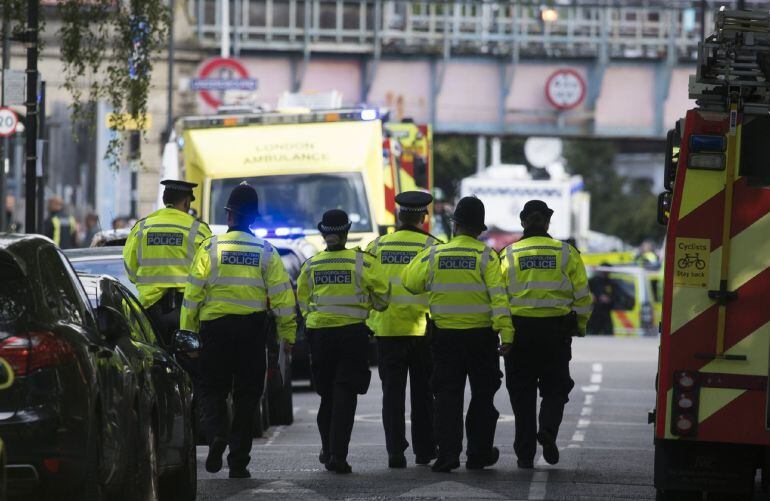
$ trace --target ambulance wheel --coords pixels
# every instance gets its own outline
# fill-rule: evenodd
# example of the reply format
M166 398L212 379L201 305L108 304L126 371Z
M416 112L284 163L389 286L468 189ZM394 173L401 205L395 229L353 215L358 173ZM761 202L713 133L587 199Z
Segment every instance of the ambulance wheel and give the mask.
M699 491L690 491L668 490L656 489L656 501L702 501L702 493Z

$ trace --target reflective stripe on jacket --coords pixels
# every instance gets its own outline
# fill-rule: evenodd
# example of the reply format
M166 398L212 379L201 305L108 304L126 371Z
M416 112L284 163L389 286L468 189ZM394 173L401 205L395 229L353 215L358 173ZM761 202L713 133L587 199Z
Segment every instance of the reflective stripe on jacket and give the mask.
M184 294L180 322L180 329L198 332L200 321L208 321L230 314L244 315L269 310L276 316L279 337L294 344L296 335L296 303L293 288L280 256L270 243L244 231L231 231L226 234L212 237L203 244L196 254L190 272Z
M300 308L309 328L337 327L365 321L368 317L370 309L382 311L387 308L390 298L390 284L379 270L379 266L373 256L358 249L346 249L337 251L323 251L304 263L298 280L298 297Z
M585 268L579 253L570 245L545 236L532 236L521 240L504 249L501 254L503 275L508 292L510 307L512 315L528 317L550 317L567 315L572 311L577 312L579 329L584 333L587 321L591 311L591 301Z
M444 329L466 329L488 327L499 333L503 343L510 343L513 339L513 328L501 273L499 256L494 250L472 237L459 235L446 244L433 246L423 251L403 270L401 277L403 286L410 292L416 294L428 292L430 315L438 327Z
M159 300L168 289L184 289L191 264L197 250L203 241L212 235L208 225L175 208L162 208L137 223L132 229L127 239L123 252L125 266L129 279L136 284L142 305L146 308L151 306Z
M401 272L421 250L438 243L434 237L409 228L403 228L394 233L378 237L367 247L367 252L373 254L380 265L379 269L384 279L388 280L393 288L389 308L382 312L372 311L367 323L377 336L424 336L426 328L425 316L428 311L428 294L413 295L404 289L401 283Z
M51 238L58 247L65 248L70 248L74 246L77 229L77 222L73 216L62 216L54 214L50 217L51 231ZM64 235L62 232L64 229Z

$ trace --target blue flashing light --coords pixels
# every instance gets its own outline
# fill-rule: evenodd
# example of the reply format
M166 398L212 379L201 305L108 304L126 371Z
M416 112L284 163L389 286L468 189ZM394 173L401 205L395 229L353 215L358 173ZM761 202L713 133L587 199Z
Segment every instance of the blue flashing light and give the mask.
M277 237L282 237L287 236L291 234L291 229L286 227L277 227L279 228L275 228L274 232Z
M362 120L367 121L369 121L374 120L378 118L378 111L375 109L365 109L360 112L360 116Z
M258 228L254 229L254 232L257 237L263 238L267 236L269 232L268 231L267 229L263 228Z
M723 152L726 147L726 140L724 136L718 135L692 135L690 138L690 152Z

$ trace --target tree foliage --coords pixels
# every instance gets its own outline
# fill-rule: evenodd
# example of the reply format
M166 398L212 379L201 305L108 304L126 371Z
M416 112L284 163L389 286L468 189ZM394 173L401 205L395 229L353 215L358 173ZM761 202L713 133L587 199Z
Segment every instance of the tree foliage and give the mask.
M617 148L611 141L589 140L566 141L564 154L569 172L583 176L586 190L591 194L591 228L596 231L616 236L636 246L646 239L661 240L664 230L657 222L657 200L652 191L652 184L650 180L627 178L618 174L613 165Z
M145 124L152 69L152 55L160 51L166 44L170 15L166 3L160 0L57 0L57 8L61 21L61 27L56 35L60 42L61 59L64 67L64 87L71 95L71 109L74 120L94 124L95 107L91 105L98 101L107 101L114 112L111 128L122 132L130 118L143 130ZM26 0L3 0L3 16L11 20L13 33L18 33L26 29ZM115 133L108 146L107 157L113 167L118 166L122 156L123 136Z

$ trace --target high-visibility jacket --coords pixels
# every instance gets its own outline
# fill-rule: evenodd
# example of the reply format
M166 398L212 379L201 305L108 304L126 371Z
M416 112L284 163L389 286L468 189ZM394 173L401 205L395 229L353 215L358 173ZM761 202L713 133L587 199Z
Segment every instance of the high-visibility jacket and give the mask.
M420 251L437 243L437 239L416 229L405 227L391 234L380 236L367 247L367 252L373 254L380 265L380 271L392 286L392 293L388 309L382 312L372 311L367 323L377 336L424 336L426 329L425 316L428 312L428 294L413 295L401 286L401 272Z
M421 252L401 273L402 285L410 292L416 294L429 292L429 311L432 319L440 329L466 329L490 327L499 334L503 343L511 343L513 339L513 329L500 267L499 257L495 251L473 237L461 235L452 239L449 243L433 246Z
M196 252L203 241L211 236L211 232L207 224L199 221L190 215L174 208L168 207L154 212L146 218L138 221L129 234L123 252L124 262L129 280L136 284L141 303L146 309L156 303L170 289L183 290L187 282L188 272Z
M278 333L281 338L293 344L296 336L296 302L291 282L278 252L270 243L244 231L232 230L223 235L214 236L204 242L196 254L191 268L184 294L180 320L180 329L198 332L201 321L210 321L229 314L244 315L269 310L275 315Z
M546 236L531 236L520 240L504 249L501 253L503 275L508 292L511 312L513 316L534 317L547 317L564 316L573 311L577 313L578 327L581 333L585 333L586 324L591 311L591 301L585 268L579 253L570 245Z
M62 215L58 214L52 214L46 224L45 234L51 238L57 246L65 249L74 247L76 242L77 222L73 216Z
M388 280L379 270L379 265L373 256L357 248L334 251L323 251L308 260L303 264L297 284L299 305L308 328L338 327L366 321L372 308L383 312L388 306L391 290Z

